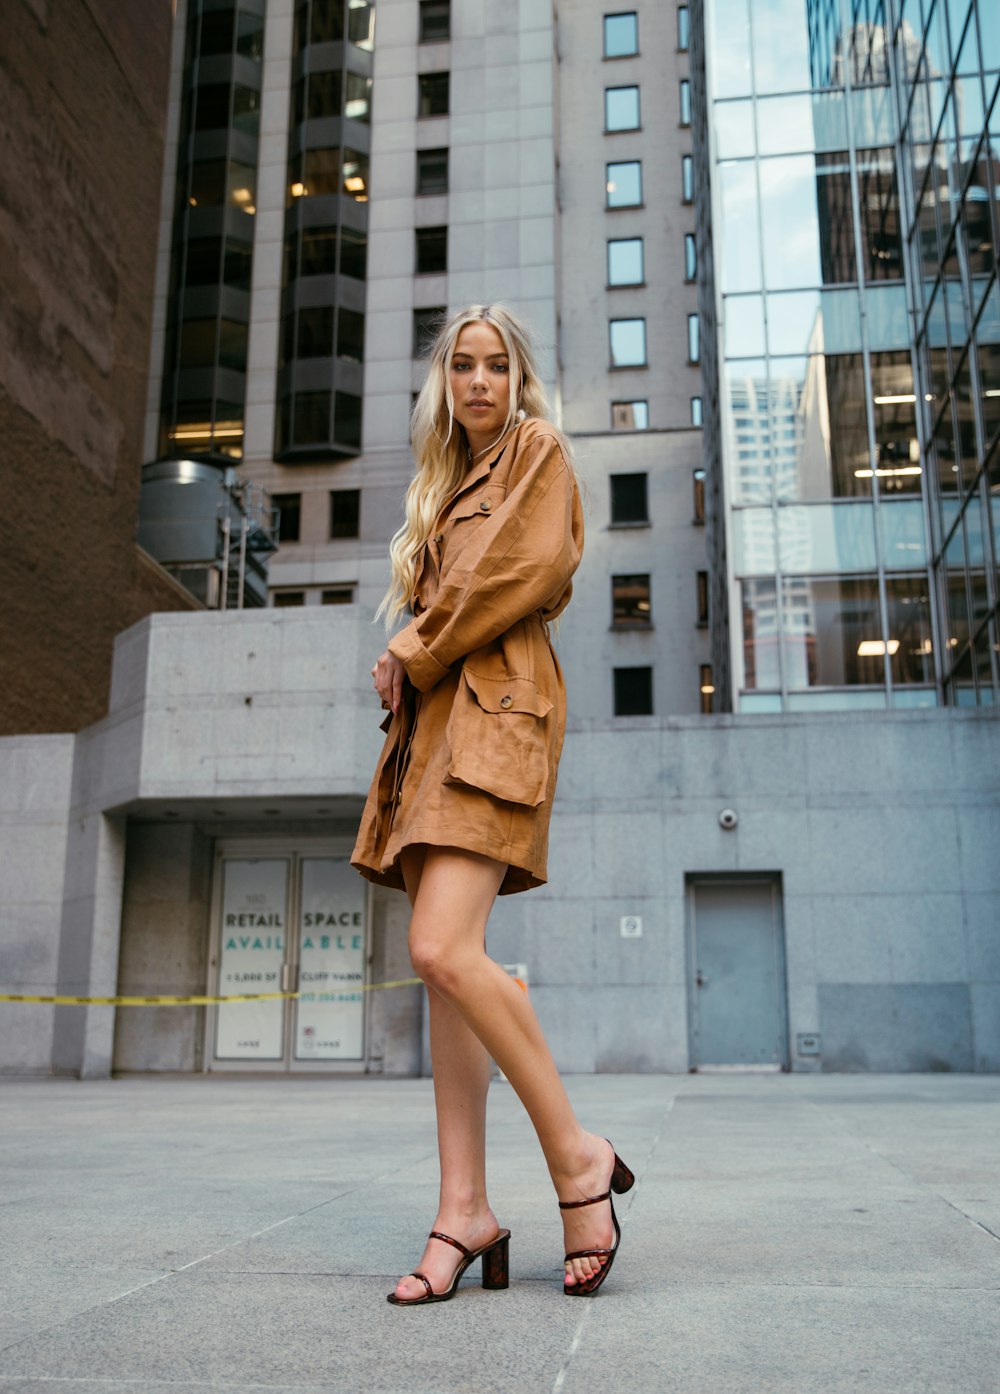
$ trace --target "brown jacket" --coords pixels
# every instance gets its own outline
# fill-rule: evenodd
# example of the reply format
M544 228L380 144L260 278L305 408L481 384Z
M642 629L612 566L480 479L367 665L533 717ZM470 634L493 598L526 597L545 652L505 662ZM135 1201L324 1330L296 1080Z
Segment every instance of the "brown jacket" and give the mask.
M352 861L369 880L402 887L397 857L402 847L416 843L456 846L508 862L502 894L544 882L548 825L565 725L565 693L561 672L550 642L548 623L566 607L583 545L582 511L575 479L551 425L533 418L518 425L497 450L472 469L441 514L421 558L412 604L414 617L388 645L405 666L407 681L399 711L386 723L387 737L371 787Z

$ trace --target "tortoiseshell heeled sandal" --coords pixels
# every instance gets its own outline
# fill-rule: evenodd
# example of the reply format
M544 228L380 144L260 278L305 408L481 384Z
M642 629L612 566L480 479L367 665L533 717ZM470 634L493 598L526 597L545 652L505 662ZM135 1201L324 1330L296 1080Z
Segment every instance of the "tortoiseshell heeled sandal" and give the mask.
M626 1193L634 1184L634 1175L615 1153L613 1170L609 1190L596 1197L575 1201L558 1202L560 1209L572 1209L596 1204L608 1201L611 1206L611 1215L615 1236L614 1246L610 1248L597 1248L565 1254L565 1261L581 1258L607 1258L598 1271L586 1280L569 1285L564 1284L564 1296L587 1296L595 1294L608 1275L620 1243L621 1233L611 1197L612 1190L618 1194Z
M507 1289L509 1281L509 1230L501 1229L496 1237L476 1250L472 1251L455 1239L440 1232L431 1232L429 1237L448 1244L459 1250L464 1257L455 1274L449 1287L441 1293L434 1292L428 1279L423 1273L415 1270L410 1276L421 1280L426 1290L422 1296L411 1298L400 1298L393 1292L387 1295L387 1301L394 1305L416 1305L450 1300L454 1296L459 1281L468 1267L478 1258L482 1257L482 1288L492 1290Z

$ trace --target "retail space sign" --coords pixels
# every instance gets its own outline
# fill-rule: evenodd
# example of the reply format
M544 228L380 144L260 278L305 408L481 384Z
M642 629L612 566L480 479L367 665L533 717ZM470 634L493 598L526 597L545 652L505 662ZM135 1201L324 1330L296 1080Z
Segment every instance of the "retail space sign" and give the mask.
M326 858L302 858L298 919L299 998L297 1003L295 1058L301 1060L362 1060L364 1055L363 1026L364 1018L363 993L366 934L366 884L345 860Z
M287 926L288 861L284 859L227 859L223 864L223 877L219 966L219 994L224 996L281 991L282 968L286 958ZM215 1059L277 1061L283 1057L285 1001L221 1005L217 1008Z

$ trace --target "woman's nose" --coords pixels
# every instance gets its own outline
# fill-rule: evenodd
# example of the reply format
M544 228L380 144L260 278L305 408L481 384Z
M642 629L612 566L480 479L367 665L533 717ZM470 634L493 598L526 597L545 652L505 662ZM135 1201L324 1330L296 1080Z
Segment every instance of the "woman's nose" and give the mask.
M480 364L474 364L472 372L472 377L473 385L477 388L484 388L487 384L487 378L484 365Z

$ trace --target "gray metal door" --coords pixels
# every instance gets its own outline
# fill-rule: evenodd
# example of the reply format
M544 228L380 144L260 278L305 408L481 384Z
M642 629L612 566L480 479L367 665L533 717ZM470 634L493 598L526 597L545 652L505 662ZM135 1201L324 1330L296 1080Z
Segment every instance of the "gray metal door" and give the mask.
M718 1066L788 1068L784 963L779 884L770 878L726 880L690 880L689 894L691 1025L691 1068Z

